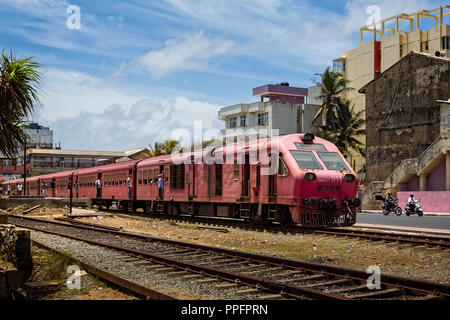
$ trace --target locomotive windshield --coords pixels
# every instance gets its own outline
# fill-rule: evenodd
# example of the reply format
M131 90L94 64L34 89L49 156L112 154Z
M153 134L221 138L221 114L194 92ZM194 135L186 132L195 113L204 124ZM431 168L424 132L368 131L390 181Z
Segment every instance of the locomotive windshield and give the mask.
M300 168L305 169L322 169L321 165L319 163L311 151L303 151L291 150L291 153L294 157L298 164Z
M348 166L345 163L339 155L338 153L334 152L317 152L317 153L329 171L330 170L340 170L338 171L345 170L349 170Z

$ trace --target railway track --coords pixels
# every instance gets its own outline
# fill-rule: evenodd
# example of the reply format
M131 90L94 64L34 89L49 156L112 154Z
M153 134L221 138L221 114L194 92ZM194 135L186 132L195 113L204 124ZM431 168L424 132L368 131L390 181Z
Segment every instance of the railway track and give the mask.
M9 216L10 222L18 226L65 237L116 250L130 255L130 259L138 260L145 265L149 272L164 272L169 276L211 285L216 289L233 290L236 295L241 295L255 299L317 299L340 300L371 299L417 299L421 300L450 298L450 285L421 281L382 274L380 289L370 290L367 285L367 279L370 275L362 271L295 260L274 257L166 239L156 238L138 234L108 229L97 226L68 224L64 222L44 220L20 216Z
M329 228L317 229L307 228L299 226L284 226L276 224L267 225L259 224L251 224L247 222L227 219L213 218L206 218L182 216L140 216L125 214L115 213L116 216L127 218L153 218L165 220L199 224L220 227L237 228L246 230L265 231L279 233L277 232L296 234L312 234L368 240L376 242L381 242L396 243L400 245L404 245L418 246L426 248L440 248L443 250L450 250L450 237L430 235L414 235L403 233L389 233L377 231L368 231L338 228L340 229L333 229Z

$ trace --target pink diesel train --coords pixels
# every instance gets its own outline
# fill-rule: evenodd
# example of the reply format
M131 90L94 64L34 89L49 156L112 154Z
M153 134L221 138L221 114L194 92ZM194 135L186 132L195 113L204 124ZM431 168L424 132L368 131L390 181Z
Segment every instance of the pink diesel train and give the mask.
M172 215L184 215L235 218L259 222L279 222L285 224L293 223L314 227L347 226L356 223L356 209L361 203L357 197L358 177L334 144L307 133L280 136L275 139L268 138L230 144L214 148L207 148L196 151L156 157L27 178L27 195L32 196L42 195L43 185L46 190L46 195L67 198L71 187L73 197L88 198L92 199L92 204L109 207L115 204L124 211L135 211L141 208L145 214ZM4 181L3 190L10 184L15 191L18 181ZM101 190L97 191L96 180L101 180ZM52 179L56 181L54 190L50 187Z

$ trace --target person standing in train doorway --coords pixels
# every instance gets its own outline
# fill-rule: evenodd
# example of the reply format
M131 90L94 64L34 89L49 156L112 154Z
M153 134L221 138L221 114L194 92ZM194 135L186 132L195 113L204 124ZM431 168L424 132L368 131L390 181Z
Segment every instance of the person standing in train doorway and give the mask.
M19 197L21 194L22 196L22 190L23 188L21 183L19 183L17 187Z
M128 192L128 196L130 201L132 198L132 179L130 175L127 178Z
M55 193L56 189L55 190L56 186L56 180L57 179L53 178L50 183L50 185L52 192L52 197L55 197L56 195L56 191Z
M101 198L101 188L102 188L100 176L98 176L96 182L95 180L96 192L97 190L96 198Z
M161 173L158 177L157 183L159 194L159 200L161 200L163 199L164 191L164 178L162 174Z

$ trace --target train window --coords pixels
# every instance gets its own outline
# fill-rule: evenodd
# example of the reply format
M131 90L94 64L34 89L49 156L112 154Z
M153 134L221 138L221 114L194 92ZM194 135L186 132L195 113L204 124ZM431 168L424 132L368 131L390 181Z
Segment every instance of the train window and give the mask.
M320 158L324 163L328 170L345 170L349 171L348 167L339 155L338 153L334 152L317 152Z
M239 169L239 165L237 159L234 160L233 171L233 180L239 180L239 173L240 173Z
M222 194L222 173L223 175L222 168L222 164L215 164L215 195L217 196L221 196Z
M297 149L312 150L326 150L326 149L323 144L310 144L300 143L296 142L295 144L297 148Z
M170 166L170 188L173 189L184 189L185 185L185 166L186 165L183 164L179 165L174 165Z
M284 161L280 156L279 158L278 175L283 177L288 176L289 172L289 171Z
M305 169L323 169L311 151L306 151L290 150L291 153L297 162L300 168Z
M139 170L138 173L138 184L141 185L142 185L142 170Z
M165 184L167 184L169 180L169 173L168 168L164 168L164 174L165 180Z
M261 167L258 165L256 168L256 186L258 187L260 186L261 178Z
M143 184L146 185L147 185L148 172L149 171L145 170L143 172Z

